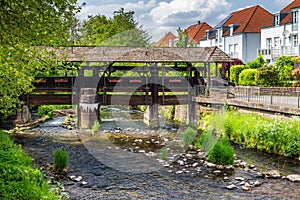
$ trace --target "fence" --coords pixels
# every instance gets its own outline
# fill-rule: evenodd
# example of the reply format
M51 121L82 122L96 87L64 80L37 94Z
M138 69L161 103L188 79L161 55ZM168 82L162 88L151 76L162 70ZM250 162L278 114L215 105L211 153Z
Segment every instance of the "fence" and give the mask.
M235 99L240 100L251 102L258 102L270 105L279 105L292 107L296 108L300 108L300 93L299 88L280 88L248 87L235 87L230 89L230 91L234 94L235 98Z

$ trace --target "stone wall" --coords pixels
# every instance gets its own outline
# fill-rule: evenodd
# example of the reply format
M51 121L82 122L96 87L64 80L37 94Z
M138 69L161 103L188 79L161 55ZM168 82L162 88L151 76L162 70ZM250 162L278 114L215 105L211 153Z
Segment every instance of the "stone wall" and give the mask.
M240 93L246 94L248 90L249 91L258 95L270 95L272 91L272 95L285 96L298 96L296 95L300 94L300 87L265 87L241 86L237 86L235 87L231 87L229 91L235 94L242 94Z

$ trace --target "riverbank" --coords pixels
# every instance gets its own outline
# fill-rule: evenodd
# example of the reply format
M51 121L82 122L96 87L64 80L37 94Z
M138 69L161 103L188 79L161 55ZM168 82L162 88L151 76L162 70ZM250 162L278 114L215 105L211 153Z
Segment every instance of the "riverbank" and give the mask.
M204 152L199 152L192 150L188 153L183 153L177 157L174 161L167 164L163 163L162 167L157 170L137 173L120 171L105 164L95 157L86 147L86 143L83 143L78 130L71 130L63 129L61 124L63 120L48 122L42 126L19 135L15 135L16 142L22 145L25 152L34 158L34 162L40 169L45 170L47 165L53 163L53 155L52 153L55 149L60 148L67 151L69 155L69 167L70 171L66 177L60 180L64 186L64 190L70 197L70 199L216 199L297 199L300 192L300 183L295 183L282 178L267 178L267 176L259 173L268 172L272 171L272 166L264 169L260 169L255 165L256 171L248 167L249 163L256 165L251 160L241 161L237 162L233 170L225 171L209 164L202 157ZM141 133L146 134L148 130L136 128L128 129L119 128L120 124L112 120L103 120L102 131L112 134L126 134ZM136 155L150 153L142 150L130 152L129 147L114 146L110 145L105 147L105 152L109 152L117 148L123 151L128 152L135 157ZM251 185L250 189L241 187L247 185ZM228 186L234 187L229 190ZM121 117L119 112L117 117ZM255 182L258 186L253 186ZM100 133L94 133L95 136Z

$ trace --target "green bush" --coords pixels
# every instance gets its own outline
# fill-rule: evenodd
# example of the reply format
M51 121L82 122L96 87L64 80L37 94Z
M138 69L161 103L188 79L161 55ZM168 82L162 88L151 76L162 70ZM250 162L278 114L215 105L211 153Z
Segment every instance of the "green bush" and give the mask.
M287 119L283 120L275 119L256 114L249 114L234 112L227 112L222 114L215 113L212 117L207 119L209 124L213 124L215 120L221 118L217 115L219 115L224 118L223 126L218 129L222 130L215 130L220 134L227 135L229 139L236 143L244 146L250 148L257 148L268 152L295 158L300 158L300 122L294 119Z
M239 79L239 75L243 70L248 68L248 66L244 65L233 65L235 66L231 66L230 69L230 80L236 84L238 84Z
M192 144L195 140L197 135L197 131L194 129L190 127L188 127L184 132L182 136L182 142L184 147L187 147Z
M32 167L32 162L31 158L23 154L21 147L13 143L9 136L0 130L0 199L11 200L17 199L21 200L30 199L36 200L43 199L59 199L59 197L53 193L50 192L50 187L48 183L44 180L42 173L38 170Z
M57 149L54 153L54 168L59 171L62 171L67 168L68 164L68 156L67 152L62 150L63 149Z
M265 66L261 68L258 69L256 79L256 84L259 86L277 86L279 82L279 75L278 71L274 66L270 65L269 66Z
M260 68L264 66L265 62L262 55L260 54L255 60L251 61L246 64L248 68L252 69L256 69Z
M38 107L38 111L37 113L39 117L47 117L45 118L49 119L53 118L53 114L54 108L55 107L47 105L43 105Z
M276 63L275 64L277 69L283 68L285 66L293 66L294 63L291 57L289 56L282 56L276 59Z
M208 153L208 161L212 162L216 164L225 165L229 165L233 164L234 160L234 151L229 142L228 138L226 137L220 137L213 147Z
M239 82L238 80L239 85L248 86L255 86L256 84L257 69L246 69L242 71L239 76Z

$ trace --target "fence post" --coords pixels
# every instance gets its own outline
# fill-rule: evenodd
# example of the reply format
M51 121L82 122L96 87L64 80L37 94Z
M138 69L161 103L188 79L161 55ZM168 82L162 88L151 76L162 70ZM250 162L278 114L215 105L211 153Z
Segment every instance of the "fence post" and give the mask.
M248 88L247 91L247 100L249 103L250 99L250 91L251 93L250 88Z
M298 108L300 108L300 93L298 93Z
M273 92L271 88L270 91L270 104L273 105Z

